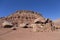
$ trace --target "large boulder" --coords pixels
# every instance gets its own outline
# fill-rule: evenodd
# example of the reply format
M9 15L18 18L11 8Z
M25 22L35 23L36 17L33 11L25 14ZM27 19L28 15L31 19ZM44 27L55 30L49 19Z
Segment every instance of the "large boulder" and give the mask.
M13 24L10 22L6 21L5 20L2 24L4 28L9 28L13 27Z

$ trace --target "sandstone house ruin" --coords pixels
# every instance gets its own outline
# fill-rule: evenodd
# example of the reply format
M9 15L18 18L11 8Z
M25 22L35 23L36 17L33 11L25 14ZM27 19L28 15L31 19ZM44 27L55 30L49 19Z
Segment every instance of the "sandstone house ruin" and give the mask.
M53 24L52 20L45 18L39 13L37 12L26 10L21 10L19 11L19 10L14 13L6 17L1 17L0 20L0 28L9 28L14 27L27 28L32 28L33 31L42 31L40 32L47 31L54 31L55 29L54 22Z

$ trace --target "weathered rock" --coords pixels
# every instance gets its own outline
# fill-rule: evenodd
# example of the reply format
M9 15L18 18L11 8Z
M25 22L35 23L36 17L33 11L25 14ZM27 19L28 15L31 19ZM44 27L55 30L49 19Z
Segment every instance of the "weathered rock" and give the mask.
M32 25L33 29L33 31L39 31L43 32L44 31L48 32L56 30L55 29L55 28L52 21L48 19L46 20L44 21L46 22L43 22L39 20L38 19L39 23L36 23Z
M51 32L53 28L54 28L52 24L53 24L50 19L46 19L39 13L32 11L24 10L20 10L22 11L17 11L13 14L6 17L1 18L0 21L0 26L3 27L1 26L5 27L7 25L11 26L12 24L14 28L15 27L22 27L22 28L24 27L31 28L29 27L33 28L33 31L47 31L45 30L50 31L51 29ZM6 21L8 22L5 22ZM3 25L2 26L2 24L3 24ZM28 24L28 25L27 26L27 24ZM12 27L12 29L13 29L13 28Z
M13 27L13 24L10 22L6 21L5 20L2 24L4 28L8 28Z
M33 24L32 27L33 27L33 31L36 32L40 32L38 31L43 32L44 30L44 28L42 27L45 27L40 24Z

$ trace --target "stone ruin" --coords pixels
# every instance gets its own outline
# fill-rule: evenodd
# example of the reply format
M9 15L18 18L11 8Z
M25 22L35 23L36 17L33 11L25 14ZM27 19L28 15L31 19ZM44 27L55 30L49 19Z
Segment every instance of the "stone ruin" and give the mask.
M54 25L52 21L52 20L44 18L41 14L33 11L24 10L18 11L20 10L17 11L14 13L6 17L4 17L0 18L0 28L9 28L13 27L14 29L14 27L27 28L32 28L32 31L42 31L40 32L47 31L54 31L55 29Z

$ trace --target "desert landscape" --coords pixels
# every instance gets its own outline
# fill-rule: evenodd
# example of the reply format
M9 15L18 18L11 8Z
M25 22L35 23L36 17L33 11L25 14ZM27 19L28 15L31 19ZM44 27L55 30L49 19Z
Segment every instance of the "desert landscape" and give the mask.
M0 20L0 40L60 40L60 19L56 20L52 20L48 18L46 18L40 13L28 10L17 10L17 11L8 16L4 17L1 17Z

